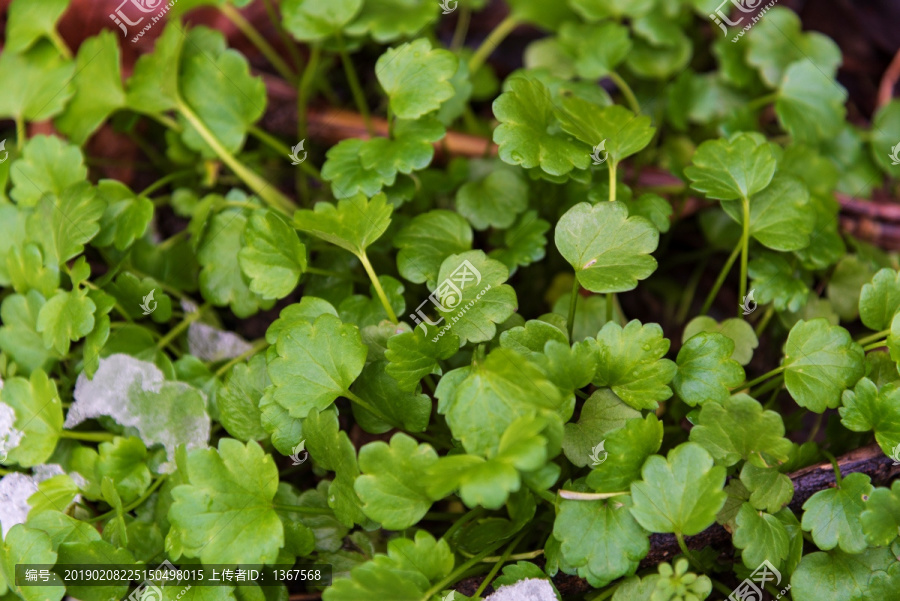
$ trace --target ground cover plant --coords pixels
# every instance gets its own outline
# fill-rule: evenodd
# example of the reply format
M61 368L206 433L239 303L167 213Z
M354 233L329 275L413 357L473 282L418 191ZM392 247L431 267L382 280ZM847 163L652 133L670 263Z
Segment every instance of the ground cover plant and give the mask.
M863 199L892 182L900 162L900 101L881 105L869 123L847 115L847 91L835 78L843 56L831 38L805 30L795 12L773 3L694 0L443 0L133 0L103 8L104 29L74 47L58 33L68 0L13 0L8 9L0 73L0 262L0 599L251 601L294 599L432 601L502 599L875 601L900 596L900 275L896 255L841 232L838 196ZM332 566L329 587L296 570L274 584L151 581L126 576L58 585L25 579L26 567L80 566L153 567ZM224 18L245 42L239 51L221 29L193 20L198 13ZM522 49L505 47L516 29L534 32ZM472 39L471 24L489 17L491 33ZM108 144L133 150L123 163L102 150ZM497 54L512 56L511 67L491 64Z

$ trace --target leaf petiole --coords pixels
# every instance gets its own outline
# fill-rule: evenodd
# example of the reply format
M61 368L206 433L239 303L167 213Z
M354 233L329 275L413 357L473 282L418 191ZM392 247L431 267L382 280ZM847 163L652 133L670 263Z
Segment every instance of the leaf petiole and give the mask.
M359 258L370 279L375 290L390 320L394 323L398 323L398 319L387 297L375 271L370 263L366 253L363 250L357 257Z
M66 430L61 430L58 437L74 440L89 442L110 442L115 439L115 434L103 431L95 432L85 432Z
M746 296L748 263L750 228L750 203L748 197L741 198L743 215L743 224L741 243L741 260L739 290L739 295L742 299Z
M881 331L859 339L854 342L862 346L865 346L873 342L883 338L892 332L889 328L885 330Z
M785 366L780 366L760 376L737 387L736 390L748 389L772 377L781 373L785 370Z
M578 294L580 290L580 284L576 274L573 278L573 286L572 290L567 321L567 326L568 336L570 343L573 341L573 334L574 322L576 311Z
M369 136L374 137L376 133L371 118L367 103L354 66L348 55L343 37L340 32L337 32L336 37L339 47L339 53L348 83L357 108L365 123Z
M220 10L223 15L235 25L272 65L278 73L290 83L295 84L297 76L286 62L282 59L278 53L251 23L245 19L238 10L226 3L221 3Z
M482 42L470 59L468 65L470 74L474 74L494 50L519 24L519 19L512 15L509 15L498 24Z
M631 493L627 491L602 493L591 493L559 489L557 492L560 497L567 500L588 501L603 500L619 496L629 495Z
M623 94L629 106L636 115L641 115L641 108L633 91L626 81L617 73L614 71L610 71L609 76L610 78Z
M719 291L743 246L742 242L740 242L729 257L720 272L701 309L700 314L706 315L711 307Z

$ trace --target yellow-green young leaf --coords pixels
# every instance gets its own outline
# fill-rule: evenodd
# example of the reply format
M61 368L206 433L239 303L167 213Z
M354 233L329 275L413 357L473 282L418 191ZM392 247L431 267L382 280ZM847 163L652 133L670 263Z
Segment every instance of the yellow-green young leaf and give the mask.
M418 327L412 332L405 332L388 338L385 357L389 362L385 369L386 373L396 380L401 390L409 392L414 391L420 380L428 374L441 374L439 361L449 359L458 352L460 344L457 337L452 334L443 336L433 343L432 339L437 332L437 328L426 326L427 330L423 332L422 328Z
M731 359L735 343L723 334L702 332L694 336L683 345L678 354L676 361L678 368L672 382L672 388L685 402L692 406L711 401L719 403L725 402L730 394L730 389L744 382L745 374L739 363Z
M273 400L289 411L292 417L303 418L313 409L322 410L330 406L337 397L345 393L362 371L367 353L367 348L362 342L358 327L342 323L340 319L330 314L322 314L312 322L299 322L284 329L274 346L269 349L267 357L268 372L272 382L271 393Z
M116 489L123 503L127 504L138 498L149 486L152 480L152 476L146 464L147 456L147 450L141 439L134 437L125 438L117 437L111 442L101 443L99 447L99 455L96 466L97 478L102 479L108 477L113 480Z
M375 72L379 82L389 97L391 109L396 116L402 119L418 119L423 115L437 110L443 102L453 97L455 92L450 80L457 71L458 59L449 51L442 49L432 49L431 44L425 37L388 50L376 61Z
M382 0L376 1L366 0L356 19L343 29L348 35L357 37L369 34L376 41L380 43L390 42L402 37L412 37L417 34L440 16L440 3L436 4L427 0Z
M87 295L87 289L67 292L61 290L44 304L39 313L37 323L37 331L43 335L44 344L48 349L52 348L62 355L69 353L70 343L86 336L93 330L95 321L94 316L96 305Z
M649 552L650 544L646 531L637 523L630 512L632 501L627 495L598 501L561 500L553 527L553 537L560 541L563 560L570 566L577 569L578 576L586 579L593 587L603 587L619 577L634 574L641 559Z
M332 190L335 198L342 199L350 198L357 195L371 197L379 193L385 185L390 185L394 183L394 178L388 174L383 175L374 168L365 168L360 159L362 150L368 146L367 141L355 138L348 138L331 147L326 153L326 159L321 171L323 179L332 183ZM298 229L304 229L297 224Z
M45 297L52 297L56 292L60 284L59 269L54 262L45 266L40 246L33 243L26 243L20 247L16 246L11 248L6 262L12 286L19 294L25 294L31 290L35 290Z
M900 307L900 273L892 269L884 268L877 272L870 283L866 283L862 288L859 299L859 316L865 326L875 331L880 331L888 328L892 320Z
M55 381L49 379L42 370L37 369L32 372L30 379L19 377L9 378L0 390L0 409L4 414L5 432L0 433L0 439L4 440L4 450L8 452L8 462L30 467L44 463L52 454L56 447L63 424L62 408Z
M392 208L384 194L378 194L369 199L364 194L358 194L350 198L341 199L336 206L327 202L317 202L313 210L298 210L294 216L294 227L345 249L358 256L362 255L367 248L384 233L391 221Z
M568 459L578 467L583 467L592 463L591 456L592 450L596 445L605 440L607 434L621 429L634 418L640 417L640 413L623 402L611 390L603 388L595 391L583 404L578 421L565 424L562 448Z
M839 409L842 424L851 431L860 432L875 431L876 439L885 453L890 455L895 447L900 444L900 385L894 383L886 384L879 390L873 382L867 378L862 378L857 382L854 390L844 390L842 397L842 405Z
M186 557L197 557L204 563L273 563L284 543L284 533L281 521L271 505L278 487L278 470L271 456L265 453L257 443L252 441L245 445L233 439L224 438L219 441L218 449L195 449L188 454L186 467L188 483L179 485L172 489L173 502L167 515L175 535L181 539Z
M79 148L57 137L38 135L28 140L21 151L21 157L12 164L10 176L13 186L10 195L20 207L32 207L38 204L39 200L46 194L60 195L73 184L84 181L87 176L87 170L84 164L84 158Z
M783 127L798 141L814 144L828 139L836 135L843 126L846 110L844 104L848 96L846 89L832 77L826 75L817 66L806 60L802 60L789 66L784 73L775 107L776 114Z
M574 269L581 285L594 292L611 293L628 291L635 288L639 280L645 279L656 270L657 262L650 254L658 247L659 231L643 217L629 216L627 206L619 202L602 202L595 205L580 203L568 210L557 223L555 234L556 247Z
M735 547L742 550L742 560L745 566L751 569L755 569L767 560L777 568L781 567L783 561L788 555L790 543L789 537L784 525L774 516L764 512L758 511L749 503L744 503L736 517L736 527L733 540Z
M756 508L771 513L775 513L788 504L794 495L794 484L788 476L775 467L759 467L750 462L745 462L741 470L740 480L751 493L749 499L750 503Z
M60 113L73 93L71 81L75 68L74 61L62 59L50 42L43 41L22 55L6 50L0 56L0 88L5 92L0 98L0 118L18 118L30 121L44 121ZM29 0L18 0L21 5Z
M674 567L667 562L663 562L658 565L658 579L650 600L660 599L665 600L683 599L687 601L706 599L712 590L712 583L708 577L688 571L689 563L685 557L678 557L674 562Z
M176 108L177 88L180 52L186 38L182 28L176 23L169 23L156 41L153 52L140 55L135 65L133 73L127 84L126 102L128 106L136 111L149 114L160 113Z
M368 517L382 524L384 528L391 530L401 530L414 525L422 518L431 506L432 500L426 492L427 481L426 470L438 460L437 454L431 446L424 443L417 445L414 439L402 433L398 433L391 438L390 445L380 441L365 444L359 451L359 464L362 475L355 480L354 488L364 503L363 510Z
M506 163L529 169L538 167L551 176L565 176L574 168L585 169L590 165L590 147L571 139L567 134L558 131L559 125L549 90L537 79L524 75L519 75L507 80L506 85L508 89L493 102L493 111L500 124L494 131L493 139L499 146L499 156Z
M61 357L57 352L44 346L42 336L37 330L37 323L39 312L46 302L43 296L37 290L31 290L26 295L14 294L5 298L0 306L0 318L4 325L0 327L0 348L14 360L28 374L37 369L49 369L53 363Z
M38 483L38 490L28 498L29 511L27 515L31 518L48 511L67 510L79 493L79 488L68 474L59 474ZM27 521L31 526L31 520Z
M652 532L691 535L697 534L713 523L718 512L724 504L727 496L723 489L726 473L725 468L713 465L713 458L700 445L688 442L677 446L668 453L667 459L657 455L649 456L642 469L642 481L631 484L631 491L634 502L631 512L641 526Z
M691 320L685 327L682 336L682 343L686 342L700 332L713 332L722 334L733 340L735 347L730 357L742 365L747 365L753 357L753 351L758 347L758 339L751 324L741 318L731 318L719 323L712 318L705 316L699 316Z
M661 445L663 436L663 424L651 413L643 419L628 419L623 427L612 432L605 438L604 449L607 453L606 458L590 472L586 481L587 485L600 492L610 492L627 491L633 482L640 479L640 471L646 459L658 451Z
M103 214L105 207L103 201L97 197L95 189L87 182L82 181L69 186L58 196L46 195L41 198L35 210L29 217L27 223L28 238L42 246L46 260L61 263L73 258L83 252L83 245L91 240L100 230L99 221Z
M664 358L670 346L669 340L663 337L662 328L657 324L642 325L638 320L632 320L624 328L613 322L606 323L596 337L596 343L599 354L599 364L592 383L597 386L608 386L624 401L636 409L655 409L660 401L667 399L673 394L668 385L677 371L676 363Z
M860 515L866 507L865 502L873 490L869 476L861 473L853 473L843 478L839 486L819 491L810 497L803 505L804 514L801 523L803 530L810 532L816 545L823 550L829 550L839 546L841 550L847 553L860 553L868 547L860 521Z
M806 322L801 320L790 331L784 349L785 385L797 404L820 414L827 408L834 408L839 405L842 392L855 384L864 373L864 352L861 346L853 341L845 328L832 325L823 317Z
M865 502L865 508L860 517L860 522L868 543L873 546L885 546L891 544L900 533L900 481L895 481L890 489L881 487L875 488Z
M84 41L79 48L76 60L77 75L73 80L75 93L65 110L56 120L57 127L73 141L80 145L114 112L125 105L125 94L121 78L119 60L120 53L115 34L107 30Z
M262 210L253 212L243 234L244 245L238 253L238 260L242 271L250 281L249 287L252 292L266 299L276 299L286 297L296 286L300 276L307 267L306 248L300 241L295 231L274 211Z
M401 276L413 283L427 283L428 288L433 288L436 284L438 273L443 260L453 254L461 253L471 249L473 236L472 228L460 214L452 211L438 209L413 217L392 239L394 246L399 249L397 256L397 268Z
M442 124L433 118L423 118L416 120L397 120L393 125L391 138L375 137L364 142L359 152L359 161L364 170L377 172L387 185L394 185L398 173L407 174L423 169L430 164L434 154L434 143L442 138L447 133Z
M220 422L230 435L242 441L263 440L267 437L267 432L262 423L261 400L265 390L271 383L266 368L265 353L258 353L246 364L240 363L230 370L224 385L218 389L216 399Z
M105 246L114 245L117 250L124 250L130 246L145 233L154 214L154 206L152 201L145 197L136 195L126 186L117 180L101 180L97 185L97 195L106 205L100 224L100 232L91 243L96 246Z
M262 79L251 75L248 63L244 55L233 49L227 48L224 36L221 32L203 27L196 27L188 31L182 50L180 65L179 89L183 99L227 151L235 154L242 148L248 128L264 114L266 105L266 91ZM209 158L218 156L189 121L183 117L179 117L183 128L182 139L187 146Z
M320 41L336 34L356 16L363 5L363 0L337 0L326 2L319 2L315 0L286 0L280 5L284 27L298 40L308 42Z
M65 595L65 587L56 585L52 586L16 586L15 568L16 564L56 564L58 555L52 548L51 539L47 533L21 524L16 524L6 534L0 547L0 571L11 592L16 594L25 601L59 601Z
M601 106L576 96L563 97L562 110L557 109L557 115L564 130L585 144L595 147L603 142L610 159L616 163L638 152L648 145L656 129L650 125L650 118L644 115L638 116L619 105Z
M757 465L764 466L760 453L764 453L776 459L786 461L791 448L791 442L784 438L784 425L780 415L776 412L763 409L761 404L754 399L744 394L738 394L727 399L724 403L712 402L704 404L697 419L697 425L691 430L690 439L706 448L717 462L727 467L733 465L742 459L749 460Z
M767 187L750 198L750 234L764 246L781 251L795 251L809 246L816 219L815 209L811 203L808 189L801 180L791 176L779 174L775 176ZM722 201L722 208L739 224L743 224L742 201Z
M691 166L685 168L684 173L692 182L692 187L710 198L722 200L748 199L768 186L774 176L776 160L772 150L768 143L762 142L747 134L738 134L729 139L709 140L700 145L694 155Z
M56 23L69 6L69 0L14 0L9 6L7 29L7 37L4 53L20 53L28 49L40 38L52 38L56 34L55 29Z

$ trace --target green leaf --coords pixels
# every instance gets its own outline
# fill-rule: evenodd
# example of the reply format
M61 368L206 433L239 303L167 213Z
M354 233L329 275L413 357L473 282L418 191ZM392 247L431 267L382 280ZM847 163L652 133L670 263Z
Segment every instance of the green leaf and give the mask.
M776 113L782 125L797 141L813 143L820 142L836 135L843 126L846 110L844 105L848 96L847 91L831 77L827 76L814 64L805 59L791 65L785 70L775 106Z
M71 342L76 341L88 335L94 328L94 312L97 306L87 295L87 289L68 292L60 291L46 302L40 310L37 322L37 331L43 335L44 345L48 348L53 348L61 355L66 355L69 351Z
M3 463L16 463L24 467L31 467L46 462L55 450L62 428L63 419L62 408L55 381L51 380L42 370L37 369L32 372L30 379L19 377L9 378L0 390L0 411L5 412L4 427L9 429L0 436L4 451L9 451L8 458Z
M651 413L643 419L628 419L622 428L612 431L605 439L606 460L595 466L588 476L586 482L592 489L602 492L610 492L627 491L632 483L640 479L640 472L645 460L659 450L663 437L663 424Z
M473 236L472 229L460 214L450 211L438 209L416 216L394 236L392 242L399 251L397 255L397 268L401 276L413 283L426 283L431 289L435 286L439 270L444 259L453 254L458 254L471 249Z
M594 292L611 293L628 291L635 288L639 280L645 279L656 270L657 262L650 254L658 247L659 231L643 217L629 216L627 206L619 202L603 202L595 205L580 203L568 210L560 219L556 226L555 239L558 250L574 269L581 285Z
M712 583L708 577L688 571L689 563L685 557L678 557L674 562L674 567L667 562L662 562L657 567L659 577L650 600L655 601L673 601L683 599L687 601L707 598L712 589Z
M264 391L271 383L267 373L265 355L261 353L256 355L246 364L240 363L230 370L224 385L218 389L216 399L220 422L230 435L242 441L257 440L264 440L268 434L262 423L262 415L260 404Z
M380 441L368 443L361 448L359 455L359 465L363 475L356 479L354 487L364 504L363 509L367 516L381 523L385 529L401 530L414 525L421 520L431 506L432 500L426 492L427 480L425 476L427 469L437 461L437 454L431 446L424 443L417 445L414 439L402 433L397 433L391 438L390 445Z
M838 487L821 490L810 497L803 505L804 514L801 523L803 530L810 532L816 545L823 550L829 550L839 546L842 551L849 553L859 553L865 550L867 546L866 540L860 521L860 515L866 507L865 503L873 490L869 476L861 473L852 473L842 479Z
M9 174L13 185L10 196L19 206L30 207L37 205L45 193L60 197L65 190L74 184L84 181L87 176L83 155L77 146L68 144L60 138L43 135L39 135L29 139L22 148L21 157L13 163Z
M788 504L794 495L794 485L790 478L773 467L759 467L750 462L746 462L743 466L740 475L740 479L751 493L749 499L750 503L756 508L771 513L775 513Z
M103 201L96 197L95 189L86 182L80 182L67 187L58 198L48 194L41 198L34 212L28 217L27 230L29 239L40 243L44 251L45 260L49 262L63 263L83 252L84 244L90 241L100 230L99 221L105 209Z
M208 231L204 236L197 253L197 259L202 267L199 278L200 287L205 299L216 306L229 306L238 317L247 317L254 314L261 308L265 309L274 305L274 300L266 300L253 292L244 277L238 258L249 216L240 209L228 209L217 214L211 219Z
M809 246L816 218L814 208L810 202L809 190L798 178L779 174L773 178L769 185L750 199L750 232L753 237L766 247L781 251L789 251L798 250ZM738 224L743 224L741 201L727 201L722 203L723 208Z
M550 223L537 217L537 212L532 210L524 212L514 226L504 232L503 239L506 248L496 248L490 252L489 256L502 262L509 268L512 276L518 266L526 266L543 259L546 255L545 247L548 241L544 235L550 228Z
M17 118L33 122L44 121L62 112L67 102L73 94L72 80L75 69L74 61L62 59L51 44L43 42L23 54L6 51L0 56L0 86L5 91L0 100L0 118Z
M649 552L650 545L648 536L631 514L632 502L628 496L596 501L560 500L552 535L560 541L563 559L594 587L604 587L617 578L635 573L640 560Z
M672 205L665 199L655 194L647 193L640 196L640 197L627 203L630 215L643 217L649 221L662 233L668 232L670 225L670 219L673 212Z
M279 216L273 211L254 211L244 230L243 235L244 245L237 254L242 273L250 280L249 290L265 299L278 299L287 296L296 287L300 277L307 267L306 248L299 240L295 231Z
M549 91L539 80L526 76L517 76L506 81L509 89L493 102L493 113L501 124L494 130L493 139L499 146L499 156L505 163L529 169L539 167L545 172L554 176L565 176L574 168L585 169L590 165L590 151L584 145L572 140L562 132L557 133L559 128Z
M576 96L564 96L562 102L563 110L557 110L557 114L564 130L585 144L595 147L603 142L611 160L616 163L638 152L647 146L653 137L655 130L650 124L650 118L644 115L638 116L621 106L613 105L602 107Z
M716 515L727 497L724 491L725 469L720 466L713 466L713 459L701 446L690 442L679 445L669 452L667 460L656 454L647 459L642 469L643 481L632 483L631 490L634 503L631 511L638 523L649 531L663 533L697 534L714 522Z
M635 417L640 417L640 413L624 403L610 389L598 389L583 404L578 422L566 423L562 447L568 459L579 468L591 463L590 454L592 449L610 433L623 427Z
M872 549L860 554L850 554L835 550L828 553L816 552L805 555L796 570L791 576L791 597L797 601L846 601L851 600L870 601L871 597L869 584L874 572L885 569L890 561L896 561L888 549Z
M124 250L131 246L135 241L143 236L149 225L154 213L154 206L152 201L145 197L135 195L127 186L115 180L101 180L97 185L97 195L105 203L106 207L100 222L100 232L91 243L96 246L107 246L114 245L117 250Z
M770 410L764 410L761 404L754 399L744 394L739 394L725 400L724 403L710 402L704 404L697 419L697 425L691 430L690 439L704 447L718 463L727 467L735 464L741 459L748 460L754 457L754 465L762 461L760 453L764 452L768 455L782 461L787 461L792 442L784 438L784 425L780 414Z
M115 34L111 31L105 31L84 41L79 48L76 63L77 76L73 80L75 92L65 110L56 120L57 127L73 141L80 145L107 120L113 112L125 106L125 94L120 73L120 54Z
M442 49L432 49L430 42L423 37L388 50L376 62L375 72L379 82L389 97L391 109L394 115L402 119L417 119L427 113L437 110L443 102L453 97L455 92L450 80L458 69L458 59L449 51Z
M20 247L12 247L6 262L12 286L19 294L24 294L33 289L39 292L45 297L53 296L56 292L60 283L58 267L53 263L45 266L40 247L33 243L27 243Z
M173 502L167 515L172 527L168 537L178 536L183 544L186 557L197 557L204 563L274 563L279 549L284 543L284 533L281 521L271 505L278 486L278 470L270 455L266 454L256 442L250 441L245 445L232 439L224 438L219 441L218 449L195 449L189 453L186 466L188 483L179 485L172 489Z
M333 2L323 3L312 0L285 0L281 6L284 27L298 40L308 42L321 41L338 33L356 16L363 5L363 0L337 0Z
M790 9L776 6L768 11L763 19L753 27L752 32L748 34L746 59L749 64L757 68L766 84L773 88L778 86L785 72L791 65L803 62L830 76L834 75L842 60L841 53L836 43L825 35L816 32L802 33L800 17Z
M490 170L487 175L477 180L465 183L457 192L456 203L459 214L466 218L476 230L483 230L491 227L503 229L508 228L515 222L516 216L528 207L528 186L522 175L520 170L508 167L498 161L472 167L480 171L482 167Z
M101 443L99 447L99 455L96 465L97 478L101 480L106 476L114 481L116 490L124 504L128 504L138 498L151 484L152 476L146 464L147 456L147 450L141 439L134 437L125 438L117 437L111 442Z
M607 386L625 402L637 409L655 409L659 402L672 396L672 390L667 386L677 371L676 363L664 358L670 345L658 324L643 324L633 319L624 328L613 322L606 323L596 337L596 343L601 359L592 383L597 386Z
M426 168L431 162L435 151L433 143L439 140L445 135L446 131L438 121L432 118L423 118L418 120L397 120L393 125L391 138L377 137L367 140L359 151L360 164L364 169L376 171L387 185L394 185L398 173L408 174Z
M592 21L602 20L612 17L638 17L644 15L654 7L653 0L638 0L634 1L622 0L570 0L569 3L575 11L587 20Z
M776 160L768 143L760 143L750 135L740 134L728 140L722 139L707 141L700 145L693 157L691 166L685 168L684 173L692 182L692 187L709 198L723 200L747 199L766 188L772 180L776 166Z
M412 37L439 17L439 4L425 0L366 0L356 19L343 29L348 35L357 37L369 34L376 41L380 43L390 42L402 37Z
M389 362L384 370L396 380L401 390L409 392L414 391L420 380L428 374L441 374L439 361L449 359L458 352L459 348L458 338L451 334L445 337L439 338L437 342L432 342L431 337L437 332L432 328L431 332L424 333L418 328L413 332L407 332L390 337L387 342L385 357Z
M876 272L870 264L854 254L845 256L838 262L828 283L827 290L827 296L834 306L841 319L848 321L854 321L858 316L858 307L862 287L872 279Z
M887 546L900 534L900 481L895 481L890 489L881 487L875 488L865 502L865 509L860 515L860 522L868 543L873 546Z
M313 211L303 209L296 212L294 216L294 226L303 231L347 250L358 257L363 254L368 247L384 233L391 221L392 208L383 194L374 195L370 200L360 193L351 198L339 200L337 207L327 202L317 202Z
M367 365L354 385L354 392L379 411L381 415L375 415L367 409L357 405L353 407L354 415L362 428L371 433L382 433L400 425L408 432L423 432L427 427L432 408L432 400L425 394L401 390L396 380L384 370L388 363L381 361L373 361Z
M739 363L731 359L734 349L734 342L723 334L702 332L697 334L687 341L679 351L676 361L678 368L672 382L672 389L687 403L693 406L709 402L724 403L730 395L730 390L743 382L745 377L744 371Z
M564 409L568 418L571 414L571 402L564 408L564 400L559 390L538 367L521 355L511 350L499 348L488 354L485 359L470 367L459 368L444 375L439 382L435 394L439 401L438 412L445 415L454 437L460 440L468 453L487 456L495 452L505 431L517 418L545 414L556 414Z
M36 330L39 313L46 301L38 291L32 290L25 295L15 294L6 297L0 306L0 320L4 324L0 329L0 348L14 360L28 374L37 369L49 369L52 363L61 358L57 352L44 346L42 335Z
M894 139L897 125L900 121L900 101L892 100L876 111L870 132L870 143L871 155L874 160L881 168L884 173L891 174L895 172L896 166L891 156L898 141Z
M156 41L153 52L140 55L135 64L133 73L127 84L126 100L129 107L139 112L150 114L162 113L176 107L176 100L179 65L179 58L182 46L186 38L183 29L176 24L169 24Z
M385 185L389 185L394 182L394 178L388 174L383 174L373 168L365 168L361 161L361 154L363 149L368 147L368 142L355 138L348 138L331 147L326 153L326 159L321 172L323 179L332 183L332 192L337 199L358 198L361 193L367 197L372 197L379 193Z
M758 302L762 304L773 303L776 309L783 311L798 311L802 309L810 294L808 275L801 272L798 276L796 265L789 263L783 256L773 253L765 253L754 259L748 264L748 271L751 277L751 290L756 291Z
M876 440L886 454L890 454L896 445L900 445L900 385L892 383L884 386L879 390L871 380L864 377L857 382L854 390L844 390L842 397L842 405L839 409L842 424L848 429L855 432L875 431Z
M631 48L628 30L625 26L610 22L606 22L595 25L588 25L572 22L565 22L559 30L559 43L572 57L576 74L582 79L595 80L608 76L626 57Z
M893 318L900 308L900 273L892 269L884 268L877 272L870 283L863 285L859 299L859 312L860 318L864 325L873 331L880 331L889 328Z
M38 40L42 38L51 39L58 36L55 29L56 23L69 6L69 0L17 0L10 3L7 24L7 41L4 49L6 53L20 53L27 50Z
M745 566L754 570L766 560L778 568L789 553L789 537L784 525L775 517L767 513L758 511L749 503L744 503L737 515L736 521L737 527L734 533L734 545L742 551L742 559Z
M20 564L55 564L57 560L57 554L52 548L50 537L43 531L17 524L12 527L3 538L3 542L0 546L0 570L11 592L15 593L25 601L60 601L65 593L65 588L57 585L51 586L16 586L15 581L15 565Z
M292 417L303 418L313 409L323 410L331 405L337 397L345 393L361 372L365 362L367 351L355 326L343 323L334 315L324 314L316 318L314 322L301 322L291 325L282 331L274 346L269 349L267 358L268 372L272 382L271 394L274 401L289 411Z
M266 105L266 92L262 78L251 76L248 62L244 55L233 49L227 48L225 38L221 32L204 27L195 27L187 32L180 61L180 92L183 100L228 152L237 153L242 147L249 127L263 116ZM213 158L218 156L188 120L180 115L179 119L183 128L182 139L187 146L208 158Z
M436 308L444 323L439 337L448 333L458 337L460 346L467 342L484 342L492 339L496 332L496 326L509 318L517 308L517 300L514 289L505 283L510 275L505 265L487 257L481 249L448 256L442 263L438 276L440 283L435 291L429 298L440 300Z
M825 319L819 318L806 322L801 320L790 331L784 349L785 386L798 405L820 414L827 408L834 408L839 405L842 391L855 384L864 373L864 353L861 347L852 340L848 332L843 327L830 325Z
M745 320L738 318L729 318L720 323L707 316L698 316L693 319L685 326L682 338L683 344L700 332L707 332L720 333L731 339L734 343L734 350L730 358L743 365L747 365L753 357L753 353L758 345L758 339L751 325Z

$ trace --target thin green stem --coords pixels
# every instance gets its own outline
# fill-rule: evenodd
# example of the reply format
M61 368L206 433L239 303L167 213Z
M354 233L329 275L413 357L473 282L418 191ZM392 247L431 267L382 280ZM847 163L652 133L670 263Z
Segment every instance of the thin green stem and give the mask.
M751 388L768 379L781 373L785 370L785 366L780 366L760 376L737 387L738 390L747 389Z
M873 342L881 339L890 334L890 329L887 329L856 340L857 343L864 346Z
M863 347L864 351L868 352L868 351L887 346L887 340L885 339L867 345Z
M268 342L265 340L261 340L254 345L247 351L238 356L233 358L215 371L215 377L219 377L226 373L235 365L258 353L269 346Z
M704 257L697 265L690 277L680 300L675 316L676 323L683 324L686 320L697 291L700 281L709 261L708 257Z
M378 278L364 250L358 257L363 265L382 304L388 316L393 323L398 323L398 319L393 309L390 304Z
M621 585L621 582L611 586L596 597L594 597L592 601L603 601L607 599L612 596Z
M752 111L765 106L774 102L778 99L778 93L776 92L755 99L750 101L745 104L745 108Z
M606 322L610 322L614 321L615 317L615 307L616 299L614 293L610 293L605 295L606 315Z
M363 118L369 135L375 137L375 131L365 97L354 66L348 55L343 37L339 31L336 36L339 46L339 53L348 83L356 105L358 110Z
M15 124L17 139L17 149L19 153L21 153L21 149L27 141L27 132L23 115L16 115L15 120Z
M159 476L145 492L138 499L123 507L123 514L128 512L136 508L145 502L153 493L158 488L163 484L168 476L167 473ZM109 517L113 517L117 514L116 510L113 510L86 520L88 522L100 521Z
M296 75L293 70L281 57L278 53L251 23L245 19L237 9L227 3L223 3L220 7L222 14L231 21L266 58L272 65L279 74L292 84L296 83Z
M710 580L714 588L715 588L720 592L725 595L726 600L730 595L731 596L734 591L730 589L725 585L717 580L710 578Z
M537 550L510 555L507 559L511 561L515 561L533 559L544 554L544 549L539 549ZM489 556L482 559L482 563L492 563L501 561L502 556Z
M591 493L575 491L572 491L560 489L557 492L560 497L567 500L590 501L603 500L619 496L628 495L631 493L626 491L601 493Z
M755 328L755 332L758 338L759 337L770 321L774 314L774 305L770 305L767 309L763 316Z
M577 396L583 400L587 400L589 397L589 395L583 392L579 389L575 389L574 392Z
M313 83L317 72L321 57L321 44L313 44L310 50L309 59L303 72L298 89L297 103L298 123L297 131L299 140L305 140L307 136L307 105ZM304 198L308 198L309 194L308 183L302 170L298 175L298 185L302 193Z
M633 91L626 81L617 73L612 70L609 74L610 78L622 93L633 112L638 116L641 112L641 108Z
M315 515L332 515L333 511L326 508L280 504L273 504L272 506L275 510L279 510L296 513Z
M834 455L829 452L825 450L821 450L822 454L831 462L833 467L836 481L836 487L840 489L842 481L842 476L840 471L840 467L837 460Z
M61 430L58 437L62 438L90 442L110 442L115 438L115 434L103 431L95 432L85 432L66 430Z
M158 341L157 346L158 349L162 349L169 345L176 338L186 330L187 330L191 323L199 319L208 306L206 304L196 309L198 310L185 316L183 320Z
M512 15L509 15L498 24L483 41L471 57L468 64L470 74L474 74L500 43L519 25L520 21Z
M464 514L455 522L448 529L441 537L445 541L449 542L453 534L464 527L469 522L480 517L486 513L486 510L482 507L478 506L470 510Z
M271 0L264 0L264 5L271 22L278 32L283 44L287 48L295 67L299 69L302 61L296 45L285 29L282 22L283 20L278 14Z
M63 57L67 60L71 60L73 56L72 52L66 44L58 32L55 27L50 29L49 34L50 40Z
M783 383L783 377L779 376L774 378L762 386L758 389L749 394L755 398L758 398L762 395L772 390L780 387Z
M430 601L432 596L457 581L462 574L475 565L481 562L481 560L499 547L503 543L495 543L490 545L455 569L446 577L438 582L425 592L420 601Z
M290 157L292 153L291 148L264 130L255 125L251 125L248 131L251 135L255 137L264 144L274 150L282 156ZM300 168L316 181L322 181L319 171L312 165L306 161L300 162Z
M571 294L570 302L567 320L567 326L568 336L570 343L573 339L573 331L576 312L578 295L580 289L580 285L577 276L573 276L573 286Z
M696 571L701 572L703 571L702 566L701 567L690 550L687 546L682 534L676 531L675 535L679 546L682 552Z
M706 315L711 307L719 291L744 244L739 243L727 260L719 274L712 288L708 294L699 314Z
M506 548L498 560L484 578L474 594L475 599L479 597L496 575L499 570L508 560L513 550L530 530L525 529L516 536Z
M617 190L617 161L613 160L610 160L609 165L609 193L608 200L612 201L616 200Z
M342 395L350 400L355 404L359 406L380 419L394 427L400 427L395 424L377 408L372 405L349 390L345 390Z
M140 197L149 198L150 195L156 191L164 187L173 181L183 176L193 174L195 170L189 169L182 170L171 173L161 178L143 190L139 195Z
M450 46L450 50L455 52L462 48L467 34L471 18L471 9L467 4L461 8L454 31Z
M810 442L814 441L820 429L824 419L824 413L818 413L817 416L806 442Z
M750 232L750 207L749 199L742 198L743 224L741 243L741 264L740 271L739 294L742 300L746 297L747 281L747 276Z
M187 104L180 99L176 100L178 110L191 124L222 161L256 194L272 207L283 212L288 215L292 215L296 207L292 201L258 175L235 158L221 143Z

